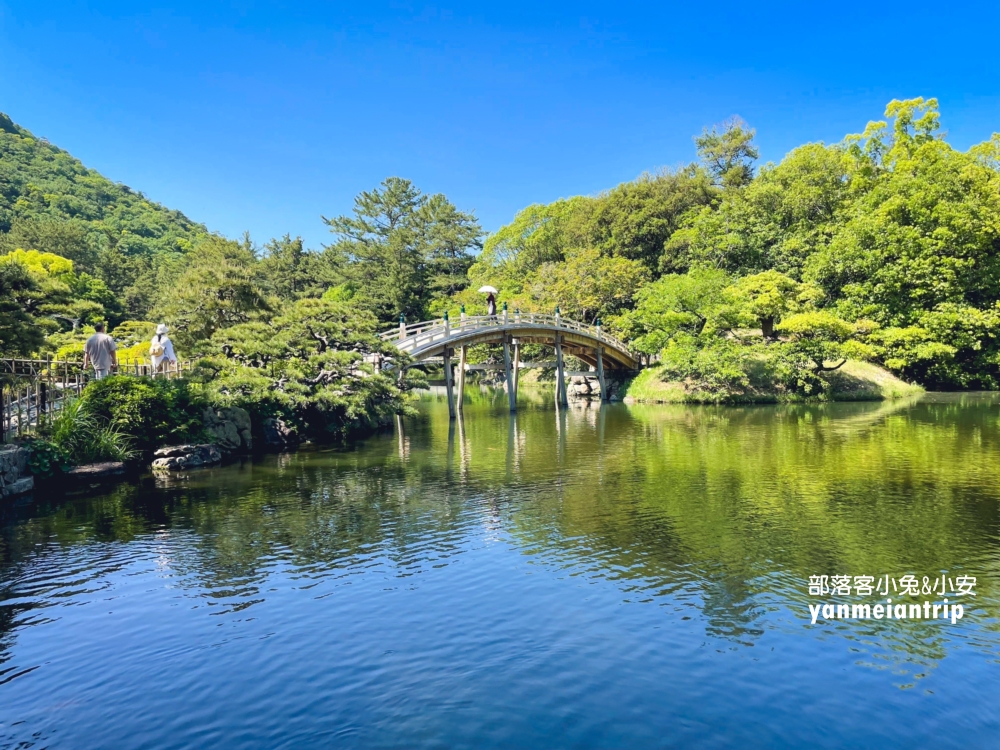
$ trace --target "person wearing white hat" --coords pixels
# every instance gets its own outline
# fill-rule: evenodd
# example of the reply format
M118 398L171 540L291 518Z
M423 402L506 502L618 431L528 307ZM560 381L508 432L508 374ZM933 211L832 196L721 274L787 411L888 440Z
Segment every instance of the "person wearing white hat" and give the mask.
M156 327L156 333L152 338L149 352L151 357L154 374L160 372L166 372L168 368L176 365L176 355L171 341L167 335L169 329L165 324L161 323Z

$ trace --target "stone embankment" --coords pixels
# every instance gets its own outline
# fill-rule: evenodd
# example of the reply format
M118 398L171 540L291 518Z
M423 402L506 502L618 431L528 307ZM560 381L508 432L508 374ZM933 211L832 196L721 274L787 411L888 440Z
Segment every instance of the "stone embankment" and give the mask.
M0 498L14 497L30 492L34 487L34 479L28 471L27 463L28 459L28 451L24 448L14 445L0 446Z
M236 407L229 407L216 409L206 408L203 413L203 423L211 442L218 446L219 450L225 453L249 452L253 448L251 418L246 410Z
M247 411L239 407L217 408L206 407L203 413L203 422L206 435L212 442L203 444L185 444L162 447L154 452L151 470L155 473L176 472L217 465L230 455L249 453L253 448L252 427L250 415Z
M252 425L249 412L237 407L215 409L205 408L203 415L205 430L211 442L207 444L167 446L155 451L151 469L157 473L180 471L220 464L227 456L250 453L253 449ZM268 450L286 450L296 447L299 442L296 432L278 418L267 418L260 423L260 433L264 448Z
M190 444L167 446L155 451L151 468L154 473L178 472L220 464L227 457L251 452L253 448L252 425L249 413L238 407L216 409L206 408L203 417L206 433L212 442L198 445ZM275 451L287 450L297 446L299 442L296 432L278 418L267 418L261 422L260 433L265 449Z

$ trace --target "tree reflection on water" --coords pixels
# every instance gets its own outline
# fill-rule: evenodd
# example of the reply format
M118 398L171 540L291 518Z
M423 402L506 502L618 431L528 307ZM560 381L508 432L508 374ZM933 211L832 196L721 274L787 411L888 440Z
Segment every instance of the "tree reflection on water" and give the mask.
M702 618L708 635L751 647L768 628L800 633L807 625L807 579L817 574L933 576L941 571L976 575L978 593L958 627L976 647L995 652L997 623L984 612L995 611L1000 510L1000 414L995 399L982 396L930 396L907 402L752 407L588 406L556 411L544 393L522 399L522 411L509 417L495 393L472 394L463 418L451 423L440 401L427 400L422 418L348 449L308 449L165 480L149 478L89 497L46 498L8 509L0 538L0 659L6 660L16 627L38 619L59 600L47 597L44 580L22 589L34 569L74 560L73 549L105 550L109 565L121 565L129 544L171 540L158 564L169 570L176 586L231 611L252 607L267 596L268 581L277 571L305 582L361 574L375 565L398 580L413 579L463 553L471 537L502 539L538 564L573 576L614 581L627 601L655 602ZM896 658L931 665L947 656L950 633L940 622L845 621L826 628L867 645L870 663ZM98 585L109 569L92 557L78 569L77 588Z

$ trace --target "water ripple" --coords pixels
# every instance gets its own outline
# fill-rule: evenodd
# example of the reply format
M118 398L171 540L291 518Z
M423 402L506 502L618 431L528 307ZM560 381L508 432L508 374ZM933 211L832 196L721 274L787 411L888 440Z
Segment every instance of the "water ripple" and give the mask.
M400 434L374 439L351 451L306 451L192 475L186 482L123 486L106 495L17 509L4 520L0 540L0 746L392 746L405 747L570 746L898 744L931 736L983 746L1000 733L992 696L1000 686L1000 594L1000 412L989 398L962 403L936 397L921 403L744 409L612 407L584 410L525 409L513 418L486 403L469 407L462 423L450 423L438 403ZM813 574L934 574L977 575L977 596L960 622L837 621L809 624L807 580Z

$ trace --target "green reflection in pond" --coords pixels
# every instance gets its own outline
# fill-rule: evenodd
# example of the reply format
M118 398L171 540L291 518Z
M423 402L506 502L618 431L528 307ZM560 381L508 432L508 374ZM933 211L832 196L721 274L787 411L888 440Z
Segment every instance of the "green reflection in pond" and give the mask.
M930 395L902 402L748 407L585 405L557 411L547 391L525 393L518 414L508 416L504 394L471 389L463 418L451 422L439 396L426 397L421 418L400 423L396 431L344 450L314 449L206 471L167 481L149 478L99 496L45 500L7 511L0 548L7 584L52 550L187 534L163 562L184 586L234 612L253 607L267 598L267 584L276 571L302 580L354 575L376 560L401 582L449 563L475 537L502 539L541 566L593 581L612 581L627 602L655 602L702 617L706 634L750 647L769 629L806 637L809 575L933 576L941 571L978 577L977 594L967 605L962 640L995 655L1000 491L1000 409L995 397ZM947 656L955 634L937 622L836 622L832 630L866 645L864 663L905 661L932 666ZM0 627L9 637L21 615L52 603L27 599L4 609ZM81 580L108 574L105 568L81 571Z

